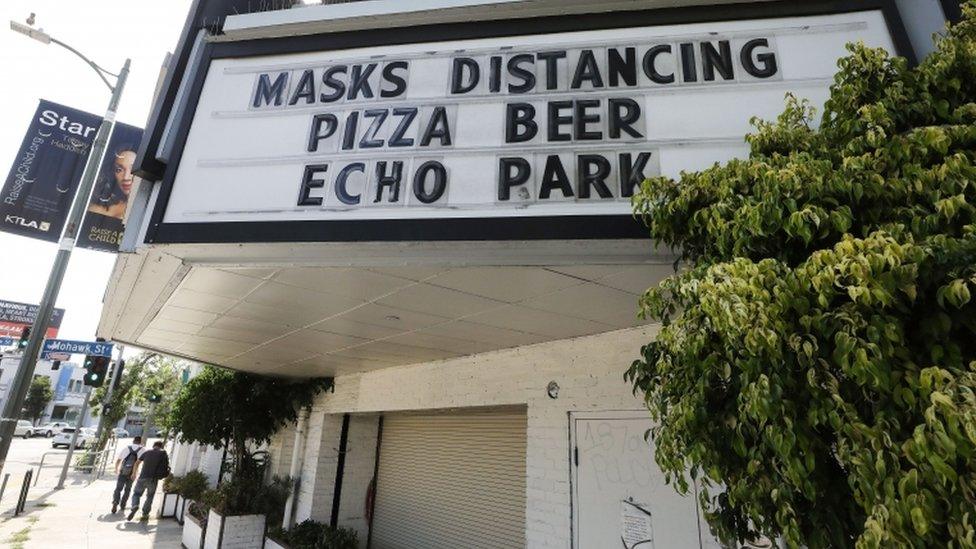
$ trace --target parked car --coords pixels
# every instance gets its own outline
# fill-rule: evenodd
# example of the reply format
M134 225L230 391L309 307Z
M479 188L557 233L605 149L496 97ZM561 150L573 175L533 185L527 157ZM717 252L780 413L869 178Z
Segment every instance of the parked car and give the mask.
M38 426L32 428L32 434L35 436L44 436L49 438L61 432L65 427L72 427L68 422L53 422Z
M24 420L19 420L15 428L14 436L21 436L26 439L32 437L32 430L33 426L30 421Z
M117 438L128 438L130 435L128 431L126 429L117 427L113 429L113 435Z
M73 427L66 427L59 433L55 435L52 441L52 448L64 447L68 448L75 430ZM94 443L95 434L93 430L86 428L82 428L79 433L75 445L76 449L86 448Z

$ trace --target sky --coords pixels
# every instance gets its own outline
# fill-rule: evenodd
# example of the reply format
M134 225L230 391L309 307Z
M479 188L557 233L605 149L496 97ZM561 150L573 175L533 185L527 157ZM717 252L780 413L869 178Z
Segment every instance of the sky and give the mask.
M166 53L174 49L191 0L129 0L123 1L89 0L1 0L0 5L0 74L4 74L0 97L0 171L6 178L40 98L102 116L111 93L92 70L72 53L53 44L45 45L10 30L8 20L24 23L31 12L35 13L35 26L75 48L106 69L117 73L127 56L132 60L131 71L119 105L117 121L144 128L161 65ZM67 309L58 338L88 340L95 338L104 292L115 261L115 254L75 248L57 302L57 307ZM56 244L0 232L0 299L39 304L57 249Z

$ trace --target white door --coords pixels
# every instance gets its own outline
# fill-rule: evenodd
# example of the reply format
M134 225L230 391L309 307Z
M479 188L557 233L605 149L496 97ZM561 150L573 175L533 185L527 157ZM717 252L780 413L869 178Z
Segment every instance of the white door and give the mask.
M617 411L613 412L576 413L570 415L573 454L571 459L573 490L573 527L574 549L607 549L611 548L644 549L680 549L713 546L707 528L701 529L696 495L680 496L665 480L653 457L653 443L644 436L652 424L647 411Z

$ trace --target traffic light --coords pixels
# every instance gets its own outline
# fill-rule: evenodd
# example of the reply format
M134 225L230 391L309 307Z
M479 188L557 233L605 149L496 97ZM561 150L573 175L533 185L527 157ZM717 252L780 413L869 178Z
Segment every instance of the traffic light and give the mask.
M51 369L52 371L57 370L59 370L61 365L61 361L59 360L55 360L53 361L52 362Z
M17 348L19 351L23 351L26 349L31 332L31 326L26 326L22 328L22 329L19 341L18 340Z
M119 371L113 372L112 379L112 390L115 390L121 382L122 376L124 372L125 362L124 360L120 358L115 365L115 368Z
M109 357L86 355L84 365L86 372L83 378L83 383L88 386L95 387L100 387L104 382L107 373L109 361Z

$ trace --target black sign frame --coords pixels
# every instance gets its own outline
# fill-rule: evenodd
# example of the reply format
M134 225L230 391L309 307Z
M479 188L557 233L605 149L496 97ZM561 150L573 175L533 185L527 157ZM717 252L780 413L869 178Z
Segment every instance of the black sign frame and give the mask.
M430 42L432 35L443 41L649 26L819 15L881 10L898 54L915 64L917 59L894 0L809 0L801 2L779 0L764 2L544 17L442 24L386 29L376 29L203 44L201 64L188 88L188 100L183 119L176 121L176 143L170 161L163 168L160 191L152 212L144 241L151 244L204 243L295 242L503 241L536 240L611 240L648 238L640 221L629 215L509 217L361 220L273 221L255 222L167 223L163 221L178 167L211 61L215 59L250 57ZM146 129L154 134L162 129L158 126Z

